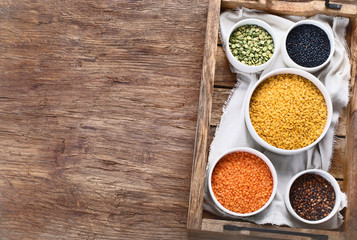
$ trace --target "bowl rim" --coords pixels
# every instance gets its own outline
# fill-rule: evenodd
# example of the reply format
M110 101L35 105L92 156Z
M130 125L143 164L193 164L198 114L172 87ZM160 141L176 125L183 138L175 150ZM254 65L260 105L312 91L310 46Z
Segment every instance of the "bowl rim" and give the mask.
M234 147L236 148L231 148L223 152L215 161L210 169L208 173L208 187L210 195L213 201L218 208L225 213L232 216L237 217L246 217L258 214L268 207L273 200L275 196L277 191L278 179L277 174L275 168L273 164L268 157L267 157L262 153L252 148L248 147ZM224 207L216 198L213 192L212 185L212 174L218 162L226 155L235 152L246 152L255 155L261 159L266 163L269 168L273 178L273 189L270 197L266 203L259 209L253 212L247 213L237 213L229 210Z
M255 141L260 145L269 151L277 153L283 155L292 155L300 153L305 151L309 149L321 141L328 131L331 124L333 112L332 100L327 90L324 85L320 80L310 73L300 69L292 68L280 68L269 72L259 78L259 79L246 95L244 102L245 122L249 132ZM322 132L318 138L314 142L309 145L299 149L293 149L291 150L278 148L268 143L260 137L254 128L251 122L249 111L251 97L255 90L259 85L270 77L286 73L291 74L295 74L301 76L305 78L311 82L319 89L323 96L326 104L327 110L327 118L325 126Z
M278 39L274 30L268 23L260 19L254 18L248 18L241 20L234 24L230 29L228 33L228 37L226 38L225 43L226 54L229 61L234 67L243 72L249 73L258 72L263 70L269 66L273 61L277 55L278 53L279 48L280 48ZM260 65L254 66L247 65L242 63L235 58L232 53L229 47L229 41L230 37L234 30L235 30L239 27L243 26L245 25L256 25L261 27L265 30L272 36L274 45L274 51L272 57L266 62Z
M298 68L305 71L310 72L315 72L319 70L325 66L331 59L333 55L335 50L335 46L334 35L332 30L331 27L324 24L319 21L312 19L306 19L295 22L288 30L287 30L283 37L281 47L281 51L283 59L286 64L291 67ZM291 58L287 51L286 46L286 41L289 34L292 30L298 26L302 25L306 25L314 25L318 27L324 31L328 37L330 44L330 52L328 58L321 64L317 66L313 67L305 67L298 64L294 61Z
M340 206L342 197L341 196L341 191L339 186L336 180L331 174L326 171L319 169L307 169L296 174L291 178L288 184L285 192L284 199L285 205L289 213L298 220L308 224L319 224L327 221L333 217L338 211ZM330 214L323 218L319 220L313 221L305 219L299 216L293 209L290 202L290 198L289 196L291 187L297 178L308 173L310 173L319 175L328 181L329 181L333 188L335 192L335 204Z

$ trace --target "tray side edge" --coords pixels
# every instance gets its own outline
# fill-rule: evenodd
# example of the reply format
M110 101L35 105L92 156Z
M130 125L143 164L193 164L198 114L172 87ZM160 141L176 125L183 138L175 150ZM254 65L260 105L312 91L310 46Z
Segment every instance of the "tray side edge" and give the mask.
M221 0L211 0L209 3L204 50L200 91L197 122L192 169L189 203L187 222L187 230L200 230L202 222L203 201L204 195L204 183L208 151L208 141L211 111L216 59L219 19L221 4Z
M345 229L346 235L346 239L356 239L357 237L357 168L357 87L356 83L357 61L357 16L355 16L352 23L351 46L351 67L352 71L351 82L351 97L350 102L348 108L348 113L346 130L346 136L347 140L346 145L346 159L350 160L345 162L345 182L344 188L347 194L348 204L346 210Z

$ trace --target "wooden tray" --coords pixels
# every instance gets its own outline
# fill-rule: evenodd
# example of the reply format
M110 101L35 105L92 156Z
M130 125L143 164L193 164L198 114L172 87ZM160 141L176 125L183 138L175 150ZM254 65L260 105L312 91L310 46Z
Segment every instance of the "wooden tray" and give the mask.
M204 235L206 239L211 237L229 239L238 235L245 238L300 239L357 239L357 111L357 88L355 84L356 77L357 43L357 4L342 4L341 10L333 10L325 7L325 1L314 1L306 2L267 0L211 0L209 5L200 93L197 128L193 162L187 227L191 236ZM348 199L348 207L343 210L345 221L342 227L336 230L324 230L282 227L266 225L262 226L239 220L233 221L223 219L203 211L204 187L205 172L208 155L209 146L215 132L215 128L220 120L222 107L236 81L235 75L231 73L228 62L218 38L219 15L225 9L234 9L238 7L243 7L261 10L278 15L291 15L310 16L318 14L322 14L346 17L350 19L346 39L350 48L350 53L352 70L351 87L351 99L340 120L336 135L337 143L335 148L330 171L340 184L342 191L346 192Z

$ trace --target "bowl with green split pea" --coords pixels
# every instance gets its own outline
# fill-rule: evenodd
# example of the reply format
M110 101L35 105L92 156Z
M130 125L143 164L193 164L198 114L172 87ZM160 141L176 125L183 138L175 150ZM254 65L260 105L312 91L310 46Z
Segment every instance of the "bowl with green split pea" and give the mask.
M236 68L237 70L248 73L260 72L269 66L274 60L279 49L277 37L272 27L267 23L259 19L249 18L240 21L233 25L228 34L228 37L225 42L225 49L227 58L232 66Z

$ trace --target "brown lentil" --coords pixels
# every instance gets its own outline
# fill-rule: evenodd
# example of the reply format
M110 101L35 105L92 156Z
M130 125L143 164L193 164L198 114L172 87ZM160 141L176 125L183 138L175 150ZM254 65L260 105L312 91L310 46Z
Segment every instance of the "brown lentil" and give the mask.
M290 150L302 148L307 146L314 142L321 134L326 124L327 118L327 107L323 96L319 89L311 82L305 78L294 74L281 74L269 78L259 85L255 90L251 98L249 110L250 118L253 126L258 135L269 144L278 148Z
M289 193L289 197L291 205L295 212L301 217L305 219L314 221L319 220L327 216L332 210L334 206L335 202L335 193L333 188L331 184L324 178L319 175L308 173L310 174L305 174L296 179L292 185Z
M255 155L245 152L235 152L224 156L217 164L213 170L211 182L213 191L216 198L225 208L233 212L240 213L249 213L257 210L264 206L271 196L273 188L273 178L270 169L264 161Z

